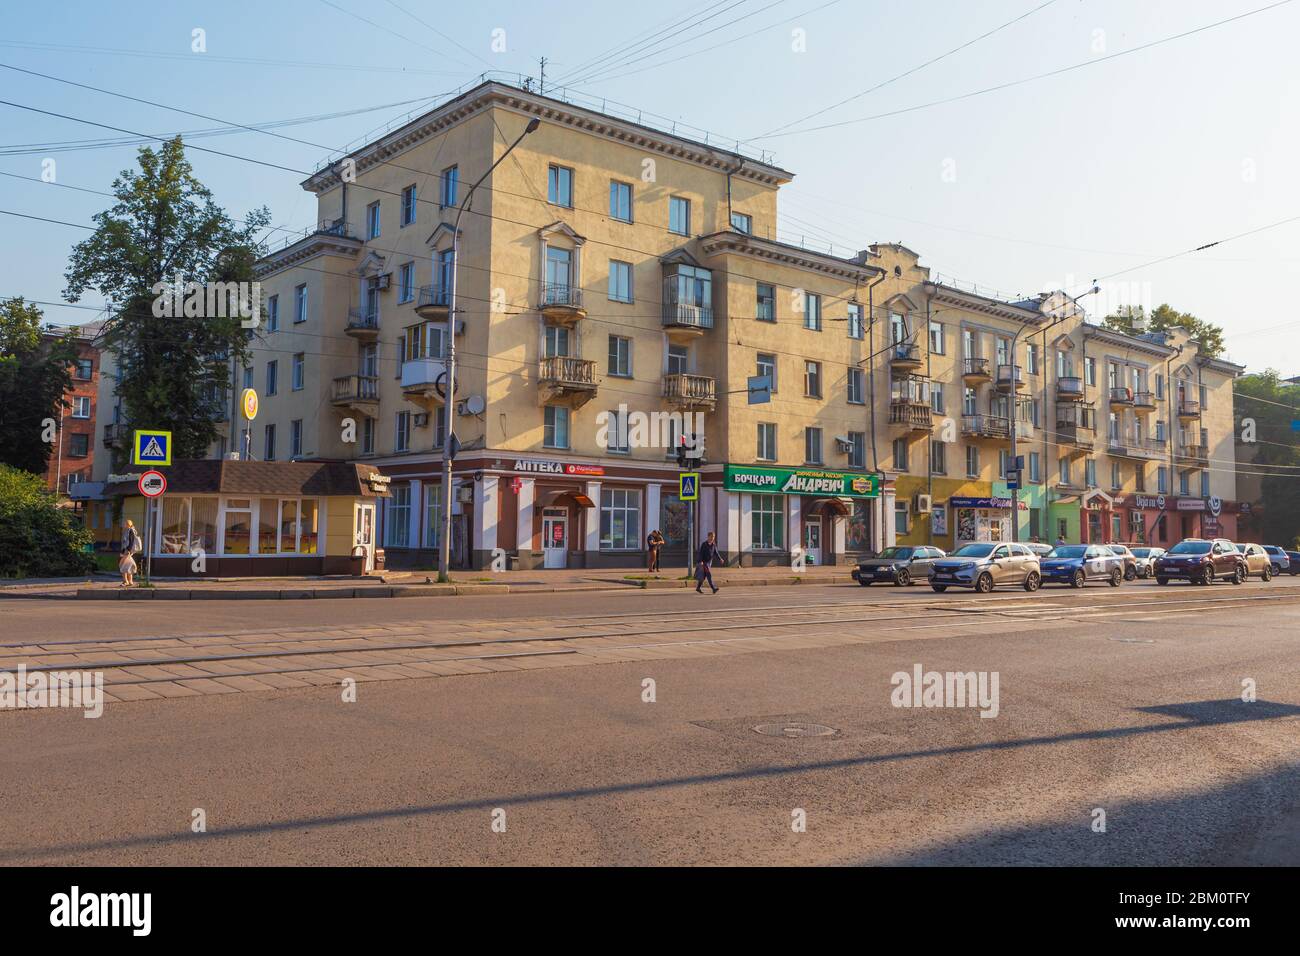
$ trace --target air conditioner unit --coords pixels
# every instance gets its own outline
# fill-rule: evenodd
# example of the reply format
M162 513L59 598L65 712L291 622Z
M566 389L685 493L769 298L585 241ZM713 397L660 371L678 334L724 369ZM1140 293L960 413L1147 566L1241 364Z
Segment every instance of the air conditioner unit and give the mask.
M847 454L853 450L855 443L849 438L840 436L836 436L834 439L838 450L842 453Z
M914 510L918 513L927 513L931 512L933 505L932 495L922 493L918 493L915 497L915 503Z
M472 503L473 499L473 487L469 485L463 485L457 488L456 495L457 500L462 503Z
M421 412L414 415L414 424L416 428L425 427L428 425L430 416L428 412Z
M388 289L391 281L391 273L382 273L377 278L376 287L381 290Z

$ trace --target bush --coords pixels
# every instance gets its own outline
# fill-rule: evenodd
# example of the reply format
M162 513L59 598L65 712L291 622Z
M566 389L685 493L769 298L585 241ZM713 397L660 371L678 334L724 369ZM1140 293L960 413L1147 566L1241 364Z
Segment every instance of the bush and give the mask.
M67 509L58 507L58 498L46 489L40 476L5 465L0 465L0 577L13 578L88 575L95 567L94 557L88 551L92 538Z

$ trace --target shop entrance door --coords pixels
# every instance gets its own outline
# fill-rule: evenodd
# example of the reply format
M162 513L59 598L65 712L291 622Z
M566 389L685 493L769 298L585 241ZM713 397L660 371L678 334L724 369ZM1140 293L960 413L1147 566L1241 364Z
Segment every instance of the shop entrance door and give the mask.
M1103 543L1102 518L1100 511L1088 511L1088 543Z
M546 510L543 515L542 533L543 541L544 569L562 569L567 567L567 555L568 545L567 532L568 516L566 510Z
M813 566L820 566L822 562L822 520L818 518L805 525L804 534L804 547L807 563Z
M373 504L357 504L354 508L354 546L364 549L365 563L364 569L367 574L375 569L375 508Z

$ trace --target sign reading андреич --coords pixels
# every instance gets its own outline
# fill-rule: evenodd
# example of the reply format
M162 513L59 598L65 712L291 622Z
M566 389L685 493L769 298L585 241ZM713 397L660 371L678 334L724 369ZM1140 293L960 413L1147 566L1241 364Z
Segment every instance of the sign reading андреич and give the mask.
M880 497L879 476L874 474L841 473L809 469L796 469L739 465L726 465L724 475L725 490L757 493L870 498Z

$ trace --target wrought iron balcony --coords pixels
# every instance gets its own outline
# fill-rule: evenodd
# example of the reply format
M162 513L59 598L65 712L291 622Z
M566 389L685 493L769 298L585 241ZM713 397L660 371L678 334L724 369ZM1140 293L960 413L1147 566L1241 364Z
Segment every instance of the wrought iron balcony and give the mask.
M348 322L344 332L356 339L367 342L374 341L379 336L379 315L377 310L373 310L366 307L349 308Z
M1180 420L1185 421L1199 419L1201 415L1201 407L1199 401L1183 399L1177 403L1177 414Z
M989 361L983 358L967 358L962 360L962 376L969 383L986 381L990 380L991 376Z
M893 345L889 352L889 364L892 369L902 371L913 371L920 368L924 363L919 347L916 343L900 342Z
M423 318L446 318L450 300L450 290L446 287L428 285L419 287L416 295L415 312Z
M997 368L996 387L1001 390L1021 389L1024 385L1022 366L1009 364L999 364Z
M1121 386L1119 387L1111 387L1109 390L1109 401L1112 408L1132 407L1134 399L1133 391L1129 388Z
M1057 378L1057 401L1082 401L1085 397L1085 390L1082 378L1075 376L1062 376Z

